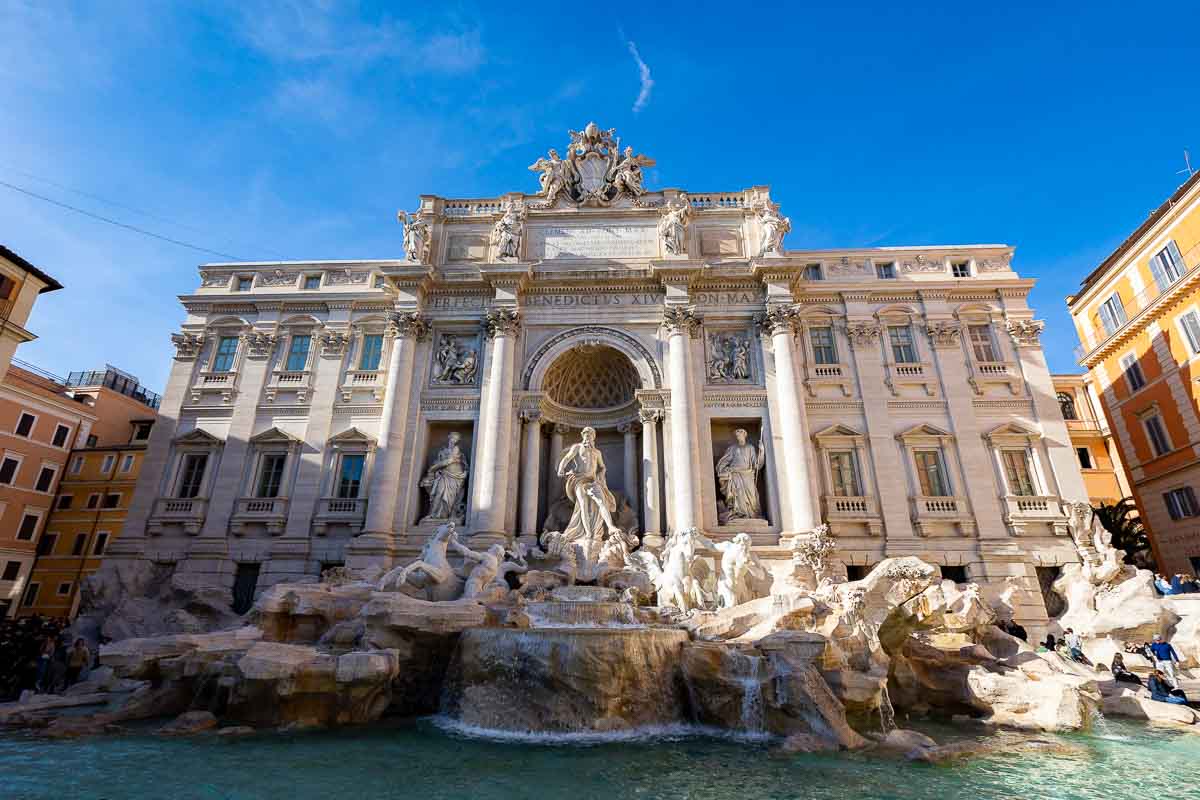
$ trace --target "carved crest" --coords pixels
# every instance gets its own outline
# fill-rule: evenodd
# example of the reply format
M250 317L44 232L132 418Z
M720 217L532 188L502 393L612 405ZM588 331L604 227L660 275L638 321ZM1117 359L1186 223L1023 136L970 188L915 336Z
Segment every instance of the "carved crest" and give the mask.
M620 138L615 136L615 129L602 130L592 121L581 131L569 130L571 140L563 160L555 149L549 150L547 158L541 158L528 168L532 171L539 172L541 188L538 194L547 199L540 207L551 208L560 197L577 206L607 206L623 195L629 197L639 206L639 198L645 194L643 168L655 165L655 161L641 154L635 154L629 146L622 152L620 146Z

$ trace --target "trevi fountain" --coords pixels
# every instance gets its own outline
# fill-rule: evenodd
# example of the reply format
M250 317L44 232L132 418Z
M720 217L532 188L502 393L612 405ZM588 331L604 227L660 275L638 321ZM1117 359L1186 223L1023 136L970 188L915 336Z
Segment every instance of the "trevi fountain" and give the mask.
M555 362L530 367L546 396L513 395L511 341L526 303L494 304L483 324L493 331L485 352L460 324L436 328L426 341L425 396L465 398L464 388L485 386L472 426L434 415L419 438L429 446L386 456L380 429L367 517L349 529L337 563L258 586L249 611L233 612L221 562L234 557L204 520L174 533L155 484L146 489L148 516L91 580L75 631L100 645L100 666L62 695L31 694L0 708L0 781L4 797L496 797L1030 797L1200 796L1196 711L1151 700L1146 691L1036 646L1041 635L1075 629L1093 665L1161 633L1179 649L1187 686L1200 657L1200 602L1155 596L1149 572L1125 565L1040 431L1056 430L1034 400L973 405L964 381L957 397L885 358L886 381L853 383L849 370L880 369L878 320L833 321L851 352L829 363L823 318L810 320L792 269L829 268L822 309L839 273L849 286L861 254L790 257L780 243L791 224L759 189L714 201L645 187L643 168L654 163L591 124L573 135L566 160L553 151L534 164L541 189L486 205L488 259L505 264L530 260L526 239L538 219L597 214L649 219L663 298L642 312L667 329L666 387L656 354L593 319L577 338L547 336L543 348L621 379L629 372L646 385L597 409L554 393ZM1037 452L1046 489L1029 515L970 476L994 480L984 448L1018 439ZM403 214L405 259L383 277L441 262L431 243L448 225L423 213ZM733 297L757 281L762 309L709 307L696 350L695 301L709 279ZM306 538L230 518L240 548L308 545ZM1017 360L1038 381L1045 367L1027 320L1008 320ZM946 415L1009 413L953 444L954 423L927 418L932 396ZM388 504L383 528L371 516L387 479L417 489ZM960 340L929 321L930 358L944 359ZM209 441L183 430L167 433L161 464L175 447L209 448ZM914 453L926 476L907 490L899 459ZM918 454L929 444L962 452L937 468ZM538 414L561 420L545 460ZM530 443L519 465L508 446L523 434ZM1029 643L1006 633L1015 619L1030 628ZM193 338L180 347L183 364L204 346ZM332 542L342 529L326 518L318 535ZM1023 391L1009 374L999 384L1004 398ZM1130 653L1125 662L1144 677L1151 664ZM180 383L181 408L204 395ZM523 505L486 501L521 490ZM871 281L843 291L864 303ZM643 446L616 435L641 425ZM516 283L498 282L497 295L518 298ZM914 279L935 274L913 255ZM821 330L794 354L792 337ZM635 271L620 260L606 267L628 278ZM972 396L993 391L978 373Z

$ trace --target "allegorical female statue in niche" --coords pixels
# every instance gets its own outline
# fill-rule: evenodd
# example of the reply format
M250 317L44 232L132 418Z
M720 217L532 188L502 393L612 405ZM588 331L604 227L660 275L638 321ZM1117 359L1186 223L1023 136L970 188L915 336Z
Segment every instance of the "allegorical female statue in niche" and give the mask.
M459 446L460 434L452 431L448 436L446 446L437 452L434 462L418 485L429 494L429 512L422 521L443 520L453 519L461 523L465 509L464 496L464 489L468 473L468 463Z
M716 471L718 481L724 500L725 508L718 521L722 524L739 519L763 519L757 484L757 477L765 462L765 448L761 441L755 446L748 444L748 432L738 428L734 433L736 441L729 446L717 464Z
M620 535L621 531L615 525L611 514L616 510L616 499L606 484L606 469L601 452L595 445L595 430L586 426L581 432L581 441L569 447L558 464L557 475L565 479L566 496L574 502L574 509L567 528L563 533L565 540L570 541L580 540L599 541L607 535Z

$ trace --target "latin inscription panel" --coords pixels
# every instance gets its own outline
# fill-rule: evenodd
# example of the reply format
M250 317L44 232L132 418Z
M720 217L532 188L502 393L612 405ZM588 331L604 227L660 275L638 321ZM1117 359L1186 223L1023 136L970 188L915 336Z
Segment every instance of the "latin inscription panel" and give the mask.
M580 227L558 226L532 228L529 232L530 236L528 256L534 259L607 258L614 259L655 257L658 253L657 233L655 226L637 225L613 225Z

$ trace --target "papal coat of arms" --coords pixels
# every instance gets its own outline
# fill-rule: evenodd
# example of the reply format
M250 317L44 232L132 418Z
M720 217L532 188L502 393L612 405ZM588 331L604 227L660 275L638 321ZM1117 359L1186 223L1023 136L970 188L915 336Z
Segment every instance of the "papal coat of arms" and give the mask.
M643 167L654 166L656 162L642 154L634 154L630 146L621 151L619 137L615 137L615 129L601 130L594 122L590 122L583 131L569 131L571 138L564 160L555 149L549 150L548 157L538 159L529 169L540 173L541 195L546 198L543 207L550 208L561 198L577 206L607 206L622 195L632 198L635 203L645 193Z

